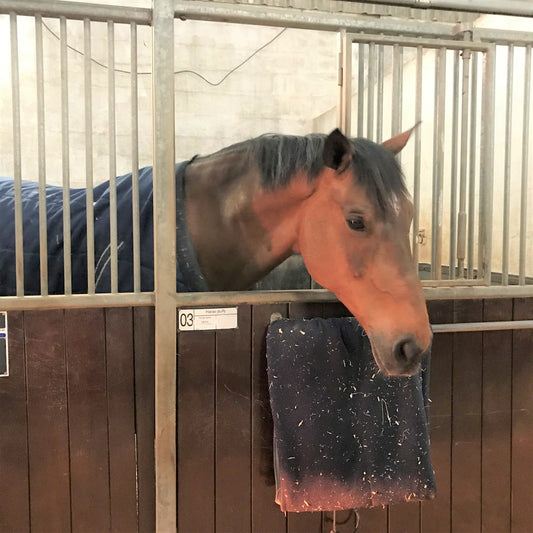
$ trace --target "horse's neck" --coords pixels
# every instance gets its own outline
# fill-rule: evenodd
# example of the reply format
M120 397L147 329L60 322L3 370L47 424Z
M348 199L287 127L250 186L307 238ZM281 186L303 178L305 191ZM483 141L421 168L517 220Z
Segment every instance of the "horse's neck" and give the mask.
M243 155L233 153L218 158L194 161L187 169L185 187L186 215L189 232L202 272L211 290L242 290L250 287L294 252L297 221L296 211L303 195L301 190L291 196L281 191L270 193L262 192L259 172L244 161Z

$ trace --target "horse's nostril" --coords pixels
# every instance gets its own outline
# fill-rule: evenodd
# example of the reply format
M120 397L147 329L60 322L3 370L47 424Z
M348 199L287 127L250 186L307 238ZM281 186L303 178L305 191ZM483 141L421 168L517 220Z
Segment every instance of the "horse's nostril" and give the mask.
M418 344L412 336L407 336L397 342L394 348L394 353L396 360L402 363L407 364L412 364L417 362L420 358L422 351Z

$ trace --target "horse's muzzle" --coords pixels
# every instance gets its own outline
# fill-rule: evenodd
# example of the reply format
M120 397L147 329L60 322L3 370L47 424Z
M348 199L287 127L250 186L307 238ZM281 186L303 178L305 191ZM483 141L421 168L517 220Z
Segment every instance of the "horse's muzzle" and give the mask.
M410 335L406 335L395 344L393 348L393 353L395 361L396 373L397 375L410 376L416 374L419 370L421 361L426 354L429 348L425 349L420 347L414 336Z

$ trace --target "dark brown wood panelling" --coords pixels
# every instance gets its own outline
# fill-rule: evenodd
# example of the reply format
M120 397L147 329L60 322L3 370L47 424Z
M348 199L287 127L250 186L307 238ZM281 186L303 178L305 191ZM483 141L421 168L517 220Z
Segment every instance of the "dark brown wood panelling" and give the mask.
M238 310L238 329L222 330L216 332L216 418L215 422L216 434L215 448L216 482L215 490L216 516L216 531L220 533L226 532L249 531L251 522L251 403L251 362L250 358L251 342L251 306L242 305Z
M82 532L89 531L110 532L110 527L108 448L107 407L104 309L73 309L65 311L65 335L67 370L68 418L70 461L72 530Z
M133 314L131 308L110 308L105 310L105 330L107 377L107 402L109 454L111 532L116 533L137 533L136 461L135 452L135 415L133 337Z
M200 530L206 533L215 533L215 508L216 504L215 489L215 377L215 331L186 331L178 335L178 400L177 404L178 452L178 531L183 532Z
M137 447L138 505L138 521L139 533L153 533L155 529L155 467L154 450L155 428L155 382L154 309L150 307L142 307L133 309L134 340L135 396L135 419L137 439Z
M275 502L275 487L272 454L273 432L272 420L269 400L266 358L266 332L272 313L278 313L287 318L287 304L271 305L254 306L252 310L252 419L252 460L251 475L252 491L251 495L252 515L252 533L286 533L286 518Z
M29 471L30 489L31 531L52 531L56 533L71 532L69 443L68 426L67 373L65 351L64 313L61 309L56 311L29 311L24 314L25 341L27 373Z
M440 333L434 335L432 344L431 367L430 396L430 421L431 455L437 483L437 496L435 500L422 502L421 517L422 532L427 533L444 533L450 531L451 508L451 460L452 418L452 370L454 335L450 333ZM428 308L431 324L445 324L453 322L453 301L428 302Z
M26 369L24 343L24 324L22 312L10 312L9 317L9 376L0 378L0 532L24 532L29 531L29 499L27 425Z
M533 329L514 331L512 339L513 347L512 370L513 381L512 390L512 444L511 488L512 496L511 533L527 533L533 531L533 380ZM514 299L513 320L519 320L533 319L533 299Z
M488 331L483 334L483 399L482 422L482 503L481 515L482 519L482 531L489 531L493 533L509 533L511 523L511 417L512 385L512 331ZM512 320L513 300L484 300L483 321Z
M455 533L473 533L481 530L481 420L482 398L482 333L455 333L453 350L452 411L452 448L451 453L452 467L452 517L451 530ZM456 301L454 308L454 322L477 322L482 321L483 301Z

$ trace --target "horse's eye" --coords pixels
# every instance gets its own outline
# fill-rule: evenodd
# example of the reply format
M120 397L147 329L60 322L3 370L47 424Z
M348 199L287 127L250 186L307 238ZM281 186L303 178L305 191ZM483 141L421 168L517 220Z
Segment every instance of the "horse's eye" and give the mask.
M361 216L352 216L352 217L346 220L349 227L351 229L355 231L362 232L366 230L365 222L363 217Z

